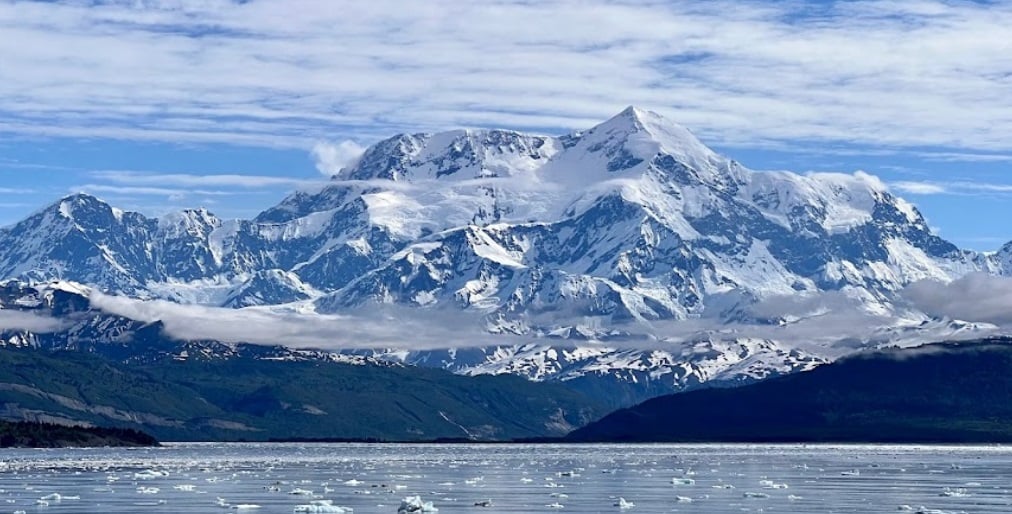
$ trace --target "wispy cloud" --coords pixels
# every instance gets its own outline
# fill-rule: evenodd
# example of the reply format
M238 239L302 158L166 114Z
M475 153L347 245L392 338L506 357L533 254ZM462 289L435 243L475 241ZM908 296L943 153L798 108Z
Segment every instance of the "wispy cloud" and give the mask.
M853 143L881 146L943 146L959 152L1009 152L1012 129L1012 3L939 1L781 2L738 1L682 2L571 0L473 2L376 0L368 2L187 0L7 2L0 4L0 56L0 132L17 136L101 137L171 141L219 141L249 145L311 148L318 141L369 140L395 131L489 125L550 130L588 127L631 103L644 105L692 127L709 142L764 146L802 141Z
M321 182L287 177L241 174L200 174L162 173L122 170L103 170L90 172L90 176L96 179L117 184L136 186L207 187L223 187L249 189L273 188L280 187L291 188L307 186Z
M67 322L52 317L39 315L27 312L14 310L0 310L0 330L20 330L38 333L49 333L59 331L67 327Z
M989 183L985 182L957 181L946 182L940 181L897 181L889 184L893 188L903 193L914 195L962 195L966 196L979 195L1005 195L1012 194L1012 184Z
M259 344L282 344L289 347L329 349L362 349L393 348L401 350L423 350L537 343L565 346L578 342L528 335L491 334L486 331L485 321L479 313L447 308L426 308L374 304L337 315L327 315L269 308L232 309L205 305L182 304L161 300L142 300L91 291L90 298L93 306L107 312L146 322L162 321L169 335L184 340L208 339ZM905 318L868 312L858 299L835 291L804 296L770 297L745 309L755 319L732 322L709 316L693 319L627 323L613 326L626 335L607 338L601 345L621 349L661 349L673 351L701 340L733 340L745 338L771 340L818 355L836 357L859 348L884 344L921 344L925 341L979 337L991 334L996 327L978 327L961 332L955 331L945 322L930 323L916 316ZM554 319L556 323L577 322L582 324L593 323L590 318L582 317L578 320ZM783 323L762 322L761 317L784 317ZM966 319L992 322L991 316L975 316ZM908 294L916 301L917 292L912 288ZM925 308L933 314L938 310L929 305Z
M283 312L255 308L237 309L181 304L159 300L141 300L92 292L90 298L93 306L107 312L146 322L162 321L168 334L183 340L211 339L226 342L242 342L328 349L377 348L392 347L417 350L453 347L469 347L520 342L508 336L492 335L483 331L479 319L458 311L390 306L375 306L341 315L324 315Z
M310 180L280 176L237 174L218 174L162 173L131 170L95 170L85 174L95 182L75 185L70 188L70 192L83 192L99 195L110 195L136 202L139 198L152 197L161 197L174 203L198 201L201 205L208 206L216 203L214 198L235 197L245 195L275 193L279 190L312 189L326 182L322 179ZM149 202L138 206L142 211L155 214L166 211L153 209ZM178 205L166 210L176 210Z
M176 188L133 186L121 186L97 184L84 184L72 188L71 192L82 192L96 194L100 194L107 193L119 195L142 196L160 196L175 199L182 199L193 195L210 196L225 196L237 194L236 192L223 190L195 190Z
M930 161L949 162L1012 162L1012 155L1003 154L987 153L957 152L921 152L918 155Z
M899 181L890 183L890 187L904 193L916 195L929 195L944 194L949 191L943 185L933 182Z

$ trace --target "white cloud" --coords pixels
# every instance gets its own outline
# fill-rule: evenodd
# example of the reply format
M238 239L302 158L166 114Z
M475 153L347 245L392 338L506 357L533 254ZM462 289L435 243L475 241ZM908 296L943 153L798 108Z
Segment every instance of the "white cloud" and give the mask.
M256 308L236 309L177 303L160 300L140 300L93 291L90 295L92 306L107 312L146 322L163 321L167 334L183 340L211 339L224 342L281 345L297 348L341 349L394 347L415 350L455 347L471 347L515 342L511 337L485 333L478 320L460 312L378 305L341 315L303 314Z
M208 0L71 2L0 2L0 54L5 56L0 79L0 132L22 136L44 135L186 141L225 141L239 144L309 148L319 140L370 140L399 131L488 125L551 130L584 128L631 104L644 105L695 129L708 142L759 146L796 141L847 142L893 147L938 145L965 152L1012 151L1012 81L1012 4L932 1L790 2L680 2L581 0L501 0L486 2L376 0L368 2L307 0L241 2Z
M971 273L949 283L926 280L911 284L902 291L902 296L918 308L931 315L973 322L984 322L1007 327L1012 326L1012 278L994 276L983 273Z
M354 163L363 153L366 149L354 141L346 140L339 143L334 143L322 141L316 143L312 149L312 155L315 161L316 168L323 174L329 177L337 175L341 169Z
M938 181L899 181L890 183L890 186L904 193L915 195L939 195L943 194L968 196L993 195L1003 195L1012 194L1012 184L1005 184L981 182L961 181L942 182Z
M274 176L239 174L201 174L163 173L123 170L101 170L90 172L92 177L103 181L131 186L156 186L163 187L167 186L184 188L197 187L230 187L246 189L258 189L284 187L288 188L301 187L316 184L321 181L316 181Z
M66 327L66 322L51 317L39 315L28 312L13 310L4 310L0 309L0 330L20 330L38 333L48 333L60 331Z
M106 193L122 195L143 196L161 196L174 199L182 199L192 195L217 196L226 196L236 194L236 192L220 190L196 190L176 188L137 186L121 186L98 184L83 184L70 189L74 192L83 192L95 194L101 194Z
M401 350L423 350L537 343L564 346L579 342L555 339L488 333L481 315L452 308L428 308L373 304L340 314L326 315L265 308L231 309L204 305L182 304L161 300L142 300L91 291L92 306L110 313L146 322L162 321L169 336L185 340L209 339L232 343L277 344L295 348L312 348L332 350L393 348ZM743 338L771 340L818 355L836 357L861 348L884 344L918 345L928 341L965 339L990 335L994 330L985 327L955 333L946 323L930 323L868 312L859 301L840 291L796 296L771 297L745 308L745 312L758 319L728 322L716 317L629 323L613 326L626 334L607 339L603 345L613 348L673 350L700 340L733 340ZM784 322L775 324L758 321L768 317L785 317ZM991 315L969 319L992 322ZM592 323L591 319L580 317L579 323ZM911 285L910 299L916 295L915 287ZM1001 312L997 307L987 312Z
M929 195L944 194L948 192L945 187L936 183L930 182L898 181L890 183L890 187L894 188L904 193L916 195Z

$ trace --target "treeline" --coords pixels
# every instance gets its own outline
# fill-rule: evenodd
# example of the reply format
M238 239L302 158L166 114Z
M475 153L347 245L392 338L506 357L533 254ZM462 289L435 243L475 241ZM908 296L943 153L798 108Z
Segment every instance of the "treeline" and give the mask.
M1012 345L1006 338L973 342L936 344L907 349L892 349L859 354L811 370L736 388L698 390L656 398L609 415L566 436L572 442L843 442L908 443L1012 443Z
M69 426L45 423L0 421L0 448L22 447L33 448L82 447L128 446L132 447L145 446L158 446L158 442L154 437L138 430L123 428Z

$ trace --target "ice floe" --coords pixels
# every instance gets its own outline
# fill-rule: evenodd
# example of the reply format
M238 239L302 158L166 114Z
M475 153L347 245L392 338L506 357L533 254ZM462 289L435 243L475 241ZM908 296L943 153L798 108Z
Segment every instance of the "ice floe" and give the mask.
M400 507L397 509L398 514L411 513L429 513L438 512L438 508L435 507L432 502L424 502L420 496L409 496L401 501Z
M354 509L334 505L332 500L314 500L309 503L295 506L293 512L298 513L331 514L351 514Z
M635 503L626 500L622 496L612 505L618 507L623 510L628 509L635 507Z

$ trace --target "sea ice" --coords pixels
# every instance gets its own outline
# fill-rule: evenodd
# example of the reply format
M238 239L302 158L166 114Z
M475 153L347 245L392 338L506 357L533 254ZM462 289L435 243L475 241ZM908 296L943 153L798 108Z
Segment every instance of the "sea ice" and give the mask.
M635 504L624 499L624 498L620 497L618 501L612 505L618 507L623 510L628 509L635 507Z
M438 512L438 509L430 502L424 502L420 496L412 496L403 499L399 508L398 509L398 514L409 513L429 513Z
M169 475L169 473L165 471L153 470L146 470L134 474L133 476L134 480L148 480L158 478L165 477Z
M947 497L963 497L968 496L968 491L964 488L957 488L953 489L946 487L944 491L940 493L940 496Z
M293 512L298 513L332 514L351 514L354 509L333 505L332 500L315 500L307 504L295 506Z

